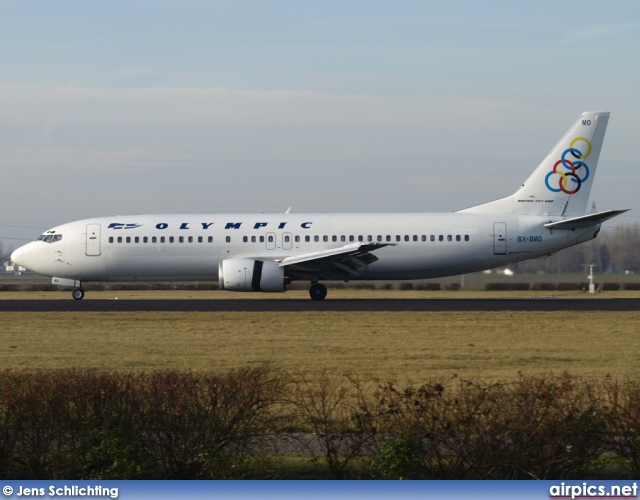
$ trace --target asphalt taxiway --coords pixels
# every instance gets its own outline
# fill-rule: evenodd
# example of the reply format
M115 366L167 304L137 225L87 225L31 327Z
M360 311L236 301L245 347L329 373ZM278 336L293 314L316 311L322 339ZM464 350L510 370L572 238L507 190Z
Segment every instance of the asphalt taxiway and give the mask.
M129 312L140 311L163 312L212 312L216 311L239 312L309 312L318 311L333 312L412 311L570 311L574 312L597 311L640 311L640 299L632 298L611 299L585 298L563 298L544 297L519 299L328 299L323 301L278 299L240 300L215 299L211 300L87 300L77 301L72 299L60 300L0 300L0 312Z

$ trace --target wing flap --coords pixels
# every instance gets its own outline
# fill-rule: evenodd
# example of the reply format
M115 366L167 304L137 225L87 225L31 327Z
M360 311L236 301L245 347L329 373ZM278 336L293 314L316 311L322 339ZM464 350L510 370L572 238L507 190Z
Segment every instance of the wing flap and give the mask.
M285 267L289 273L303 276L320 275L328 279L334 278L341 279L348 277L359 277L364 270L372 263L379 259L372 252L386 246L395 246L391 243L363 243L359 242L332 249L289 257L279 262L279 267Z

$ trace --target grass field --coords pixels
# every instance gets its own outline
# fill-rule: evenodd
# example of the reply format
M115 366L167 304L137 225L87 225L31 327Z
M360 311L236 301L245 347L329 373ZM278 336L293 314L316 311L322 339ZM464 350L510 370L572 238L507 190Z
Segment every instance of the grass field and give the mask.
M218 312L192 313L0 313L0 366L6 368L66 368L71 367L128 370L135 369L224 370L243 366L265 364L315 378L326 371L335 374L350 373L387 380L423 382L430 379L456 376L476 381L513 380L520 372L526 375L569 373L590 378L639 376L640 342L638 335L640 312L591 312L579 314L568 312L375 312L238 313Z

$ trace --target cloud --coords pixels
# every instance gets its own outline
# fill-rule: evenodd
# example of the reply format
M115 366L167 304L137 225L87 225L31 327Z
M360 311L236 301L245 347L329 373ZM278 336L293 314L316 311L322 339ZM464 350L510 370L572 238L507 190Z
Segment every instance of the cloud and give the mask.
M514 113L514 103L434 93L429 96L406 98L359 94L335 94L297 90L251 90L228 88L149 88L120 89L61 87L5 87L0 87L0 122L54 124L75 122L164 123L249 124L336 124L370 126L435 126L439 127L480 118L485 121L487 116L508 109Z
M410 156L477 157L489 156L514 157L521 155L525 136L528 144L541 134L540 120L562 119L558 135L569 120L557 109L552 116L543 108L514 101L464 96L452 91L429 92L420 96L396 97L369 94L327 93L298 90L256 90L218 87L206 88L138 88L20 87L0 86L0 130L8 133L0 135L0 165L55 165L61 168L81 168L84 163L99 168L136 166L142 168L161 167L163 162L177 166L198 166L210 161L248 159L262 161L268 159L305 160ZM518 127L504 127L518 120Z
M640 26L640 22L630 22L628 23L616 23L595 25L590 27L583 27L564 38L561 41L565 43L575 43L597 39L598 39L619 33L636 29Z

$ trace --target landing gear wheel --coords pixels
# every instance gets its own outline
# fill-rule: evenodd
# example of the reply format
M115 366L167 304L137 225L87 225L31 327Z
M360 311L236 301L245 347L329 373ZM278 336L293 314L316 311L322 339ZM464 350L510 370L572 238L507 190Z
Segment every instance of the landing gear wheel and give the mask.
M72 293L73 298L76 300L82 300L84 297L85 293L83 289L81 288L75 288Z
M314 300L322 300L326 297L327 293L327 287L319 283L313 283L309 291L310 297Z

